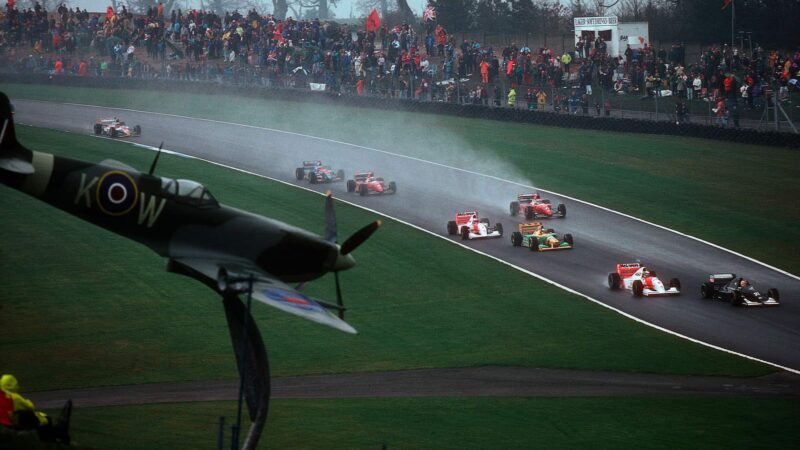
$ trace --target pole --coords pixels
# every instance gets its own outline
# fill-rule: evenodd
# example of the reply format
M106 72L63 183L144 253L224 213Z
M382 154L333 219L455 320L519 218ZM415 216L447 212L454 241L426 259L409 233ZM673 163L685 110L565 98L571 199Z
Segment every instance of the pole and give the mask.
M243 322L243 339L241 352L240 384L238 393L237 416L236 424L233 428L232 437L232 450L239 449L239 438L241 427L241 420L245 375L247 364L246 360L248 344L248 324L250 317L251 304L253 284L253 277L251 274L248 279L248 292L246 308L246 313Z
M655 92L654 91L655 97L655 121L658 121L658 99L660 91L660 86L657 86Z
M735 1L731 0L731 50L732 52L735 44L734 39L734 31L735 5Z
M220 415L219 419L219 423L217 443L217 450L223 450L224 437L225 417Z

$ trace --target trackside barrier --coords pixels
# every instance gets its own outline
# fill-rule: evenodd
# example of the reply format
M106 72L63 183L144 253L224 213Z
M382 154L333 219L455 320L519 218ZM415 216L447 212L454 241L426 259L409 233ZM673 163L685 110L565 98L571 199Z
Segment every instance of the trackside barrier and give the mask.
M800 137L794 134L739 128L726 128L690 123L678 125L672 122L595 116L570 115L520 109L490 107L481 105L420 101L411 99L366 97L298 89L256 86L241 86L202 81L152 80L41 75L0 73L0 83L38 84L54 86L154 90L189 93L225 95L236 95L305 103L306 102L389 110L447 115L460 117L532 124L565 128L703 138L729 142L793 148L800 148Z

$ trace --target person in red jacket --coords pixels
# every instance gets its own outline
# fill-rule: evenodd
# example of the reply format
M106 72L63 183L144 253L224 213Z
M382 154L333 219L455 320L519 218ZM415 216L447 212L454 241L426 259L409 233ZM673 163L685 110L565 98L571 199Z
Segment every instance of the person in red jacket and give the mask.
M485 59L481 61L480 66L480 71L483 85L488 85L489 81L489 63Z
M63 62L59 59L55 61L54 67L54 71L55 75L61 75L63 72Z

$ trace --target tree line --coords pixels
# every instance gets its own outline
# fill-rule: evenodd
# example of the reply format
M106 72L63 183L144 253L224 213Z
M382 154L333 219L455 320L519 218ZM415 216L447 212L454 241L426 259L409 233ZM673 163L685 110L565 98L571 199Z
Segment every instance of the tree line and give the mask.
M437 8L437 21L450 32L478 32L496 34L529 34L533 35L571 33L574 28L572 18L578 17L615 15L623 22L648 21L651 41L696 43L703 44L731 42L731 16L734 11L734 37L737 45L743 41L745 49L758 43L763 47L796 50L800 42L800 33L796 30L800 22L800 0L732 0L732 4L726 6L726 0L571 0L567 2L556 0L429 0Z

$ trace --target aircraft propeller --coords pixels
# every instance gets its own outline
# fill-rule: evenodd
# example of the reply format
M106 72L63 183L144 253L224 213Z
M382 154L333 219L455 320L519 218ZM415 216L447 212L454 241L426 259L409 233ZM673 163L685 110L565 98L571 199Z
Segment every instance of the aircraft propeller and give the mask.
M344 256L349 254L364 242L377 230L381 223L381 220L376 220L357 231L346 240L340 249L340 254ZM337 243L337 226L333 203L332 193L329 190L326 195L325 208L325 217L326 221L325 232L325 238L330 242ZM338 309L340 319L344 319L344 312L346 309L343 304L339 278L339 270L335 270L334 275L336 290L336 298Z

